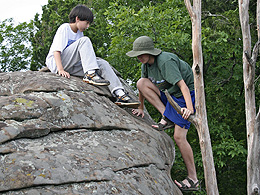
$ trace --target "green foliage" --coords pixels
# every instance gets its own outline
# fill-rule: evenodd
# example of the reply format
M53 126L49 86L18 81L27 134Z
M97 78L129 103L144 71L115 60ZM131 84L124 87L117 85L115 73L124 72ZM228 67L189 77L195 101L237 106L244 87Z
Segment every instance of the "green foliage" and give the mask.
M191 62L192 58L192 52L183 52L191 49L190 41L191 35L191 23L185 7L177 5L183 4L183 1L162 1L159 3L152 1L148 3L138 4L129 4L130 6L123 1L110 1L110 5L105 14L109 23L108 30L111 36L111 42L108 59L111 64L121 72L124 78L132 78L135 83L140 77L140 63L138 63L136 59L127 57L125 53L132 49L132 43L138 36L146 35L150 36L155 41L155 47L162 48L166 51L174 52Z
M0 23L0 49L1 47L0 54L0 71L4 72L9 71L17 71L27 69L30 63L30 59L32 54L31 49L31 45L29 42L29 34L33 31L33 27L32 24L22 23L21 23L17 25L14 24L13 19L7 19Z
M202 11L209 12L214 14L217 13L221 13L225 12L229 10L233 10L237 8L238 8L238 1L234 0L202 0Z
M107 29L107 25L108 21L105 19L105 15L104 14L106 10L109 5L109 0L96 0L92 2L91 6L95 19L94 17L94 22L90 27L85 33L91 40L93 44L93 46L97 56L104 58L108 55L108 50L111 40L110 42L110 37L109 33Z

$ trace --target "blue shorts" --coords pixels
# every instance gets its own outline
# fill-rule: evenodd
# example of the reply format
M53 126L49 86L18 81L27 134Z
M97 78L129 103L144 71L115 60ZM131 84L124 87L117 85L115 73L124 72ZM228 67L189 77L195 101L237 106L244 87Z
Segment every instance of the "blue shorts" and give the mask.
M164 114L165 118L166 117L173 122L183 128L188 129L190 128L190 124L192 124L187 120L183 119L181 115L174 109L168 101L166 96L164 92L160 91L161 98L160 96L160 98L163 103L164 104L166 108ZM171 96L173 99L181 108L186 107L186 103L183 96L177 98L172 95ZM195 92L193 91L190 92L191 96L192 103L193 105L194 111L195 113Z

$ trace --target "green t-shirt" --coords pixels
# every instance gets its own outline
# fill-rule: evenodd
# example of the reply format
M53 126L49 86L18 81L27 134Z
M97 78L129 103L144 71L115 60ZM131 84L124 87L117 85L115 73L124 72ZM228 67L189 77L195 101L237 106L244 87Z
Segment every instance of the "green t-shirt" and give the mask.
M175 96L176 97L180 97L183 95L180 89L177 84L178 82L179 81L183 79L190 91L194 91L194 79L192 70L189 64L178 58L175 54L167 52L162 52L159 56L155 56L155 60L154 64L151 65L147 64L142 64L141 71L142 69L142 77L151 79L158 88L163 92L166 88L170 94Z

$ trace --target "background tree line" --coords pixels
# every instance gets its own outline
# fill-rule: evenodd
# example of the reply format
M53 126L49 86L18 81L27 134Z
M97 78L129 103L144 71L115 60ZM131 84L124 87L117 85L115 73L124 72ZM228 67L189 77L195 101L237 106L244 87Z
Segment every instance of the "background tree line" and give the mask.
M48 4L42 7L43 13L40 17L37 13L31 23L24 23L14 26L12 20L5 20L0 23L0 66L0 71L37 70L44 66L46 57L54 35L58 27L63 23L68 21L68 15L72 7L80 3L85 4L91 8L95 16L94 23L84 34L90 37L97 55L109 61L121 74L125 80L130 80L133 84L133 88L140 75L140 63L135 59L129 58L124 54L132 48L132 42L141 35L149 35L155 42L155 46L165 51L173 52L192 65L191 34L191 22L183 0L94 0L49 0ZM219 190L220 194L246 194L246 160L247 154L244 99L242 51L243 45L239 19L238 2L233 0L202 0L202 40L204 68L204 77L208 120ZM188 134L189 141L192 145L199 178L204 180L202 163L199 142L196 130L193 126ZM172 169L172 179L183 179L186 173L179 150L177 151L175 163ZM250 5L250 22L252 42L257 42L257 36L255 16L256 10L256 1L251 0ZM146 106L154 120L158 120L161 116L148 103ZM256 104L259 108L259 78L255 83ZM260 66L258 60L256 66L256 78L260 73ZM167 131L168 135L173 136L173 129Z

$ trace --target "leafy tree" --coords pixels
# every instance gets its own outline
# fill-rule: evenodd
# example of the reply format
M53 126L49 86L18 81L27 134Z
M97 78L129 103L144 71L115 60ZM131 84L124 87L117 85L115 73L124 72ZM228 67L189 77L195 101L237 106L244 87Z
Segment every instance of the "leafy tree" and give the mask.
M162 48L166 51L173 51L183 58L187 59L191 63L192 56L192 52L184 52L191 49L190 40L191 35L190 33L191 29L190 20L184 7L179 5L183 4L183 1L179 0L177 1L161 1L158 4L155 0L148 3L138 4L125 4L125 1L111 1L110 5L105 13L109 22L109 32L111 36L111 42L108 59L110 63L120 71L125 79L130 78L135 82L140 76L140 63L135 59L130 58L125 55L126 52L132 49L132 42L138 37L142 35L149 35L155 42L155 47Z
M15 71L24 70L28 68L30 64L30 59L32 54L31 49L31 45L29 41L29 34L33 31L33 27L31 23L27 24L28 23L21 23L17 25L14 24L13 19L7 19L0 23L0 49L1 47L0 54L0 71L4 72L9 71Z

